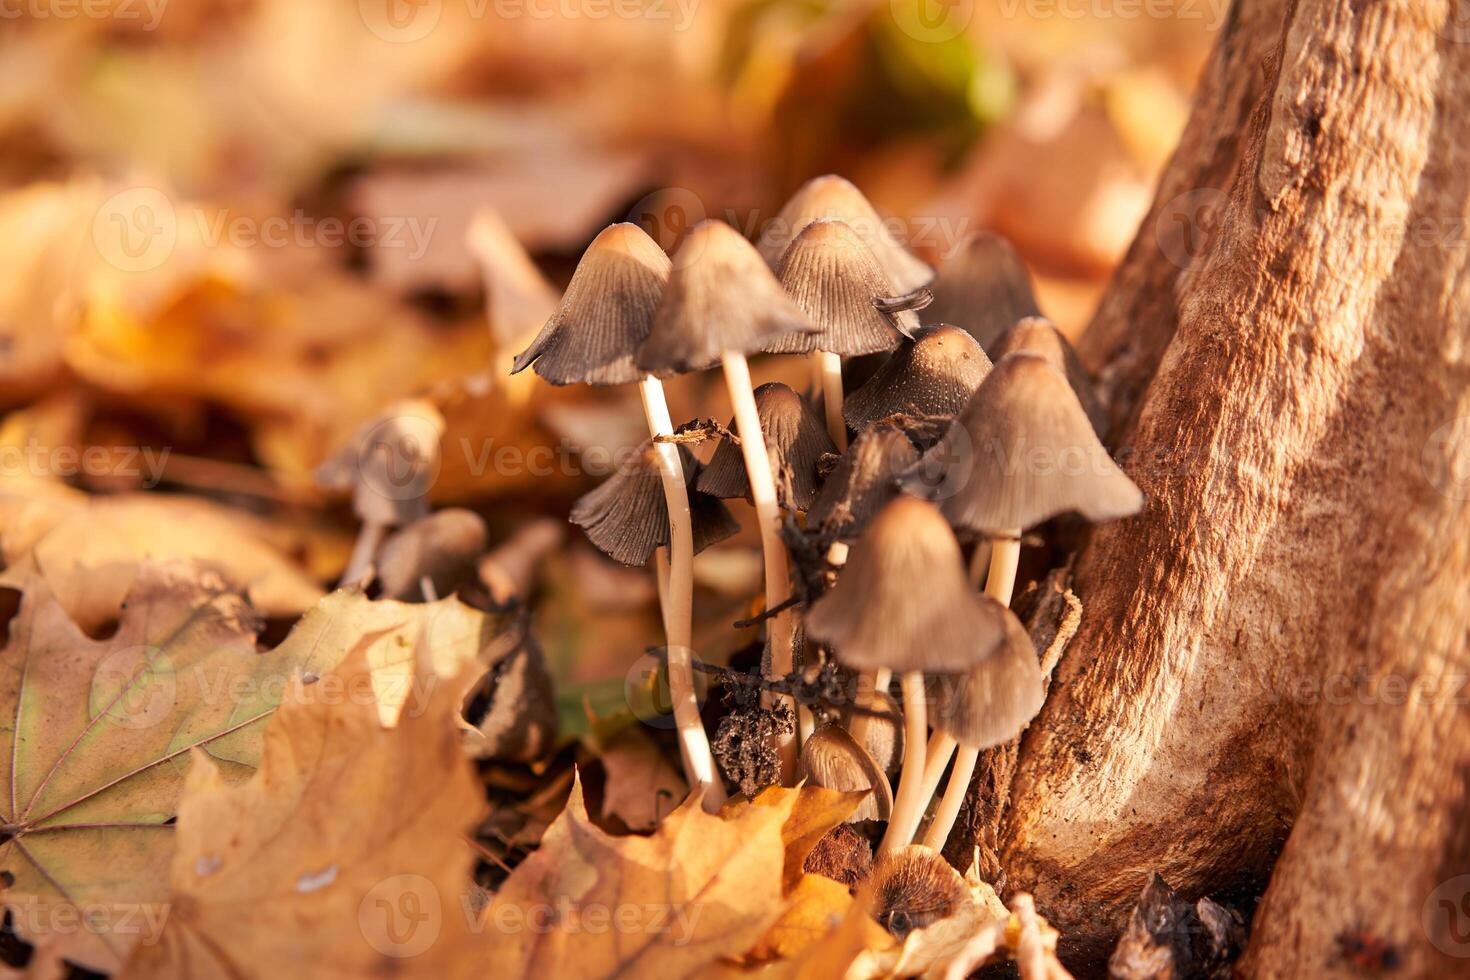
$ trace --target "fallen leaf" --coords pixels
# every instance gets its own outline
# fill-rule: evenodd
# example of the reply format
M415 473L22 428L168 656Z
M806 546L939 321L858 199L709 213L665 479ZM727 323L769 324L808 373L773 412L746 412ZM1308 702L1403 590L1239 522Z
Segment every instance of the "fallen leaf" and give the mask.
M222 779L246 779L260 757L264 725L296 672L323 675L356 650L374 667L369 681L345 693L390 718L402 704L422 705L424 690L414 683L412 637L430 636L435 670L456 671L475 656L493 620L450 599L432 604L371 603L359 593L340 592L326 598L274 651L256 651L256 612L215 573L182 563L141 566L113 637L96 642L83 634L41 578L27 582L0 663L10 681L0 688L0 717L11 722L0 734L0 785L8 787L0 868L15 877L4 899L25 939L54 939L68 959L97 970L113 970L164 907L176 809L193 749L213 757ZM78 929L77 910L95 907L132 910L130 915Z
M639 832L653 829L662 817L676 802L684 799L689 791L685 780L648 736L636 726L627 726L601 746L598 753L606 773L602 810L602 818L616 817L630 830Z
M238 784L201 752L192 767L179 805L178 842L170 873L172 913L158 943L139 946L124 972L124 977L236 978L246 976L364 977L406 972L433 977L466 976L475 962L469 954L473 856L462 838L484 810L483 795L454 730L462 684L440 684L421 711L405 712L394 728L385 728L371 701L317 695L330 678L349 691L373 675L366 657L355 653L332 675L308 686L297 678L266 728L260 767L249 781ZM416 675L423 684L433 681L432 666L423 663Z
M735 800L726 805L725 812L733 816L749 807L762 808L770 807L786 809L789 814L781 830L785 854L782 876L783 886L789 893L803 877L806 858L826 834L845 821L867 795L866 791L844 792L806 785L796 788L770 786L750 801Z
M519 866L497 894L481 920L494 940L488 947L487 972L499 977L599 978L621 976L689 976L719 958L745 952L768 930L783 910L780 871L785 858L780 829L796 803L794 795L771 806L750 806L727 816L706 815L695 797L686 801L649 837L612 837L591 825L578 783L564 812L547 832L539 850Z
M797 957L821 941L843 922L853 902L848 886L820 875L809 874L802 877L788 895L788 905L778 920L748 954L754 960Z

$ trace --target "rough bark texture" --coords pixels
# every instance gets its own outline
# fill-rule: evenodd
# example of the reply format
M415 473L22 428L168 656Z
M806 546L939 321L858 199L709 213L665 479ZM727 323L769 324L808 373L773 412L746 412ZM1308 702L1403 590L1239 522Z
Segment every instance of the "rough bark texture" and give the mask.
M1362 976L1343 938L1364 931L1393 949L1398 976L1470 976L1470 920L1451 911L1469 888L1470 822L1470 426L1470 17L1451 0L1239 0L1203 80L1194 117L1153 210L1083 345L1113 399L1117 445L1150 503L1141 517L1099 529L1077 562L1075 588L1086 610L1041 715L1025 736L999 840L1008 889L1027 889L1068 940L1073 964L1098 964L1123 928L1136 896L1156 870L1188 897L1266 888L1241 972L1250 977Z

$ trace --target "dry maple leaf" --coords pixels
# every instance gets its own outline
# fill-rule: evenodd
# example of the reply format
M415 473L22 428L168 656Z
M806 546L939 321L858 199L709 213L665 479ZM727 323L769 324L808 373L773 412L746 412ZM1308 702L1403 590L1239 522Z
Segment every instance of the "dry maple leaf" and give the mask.
M422 710L404 711L395 727L385 727L371 700L331 695L327 681L347 692L374 678L367 656L355 652L336 672L311 685L296 679L266 728L260 767L247 783L233 785L228 772L201 754L191 770L179 805L178 842L171 869L171 915L158 943L138 946L122 976L201 978L280 977L465 976L476 960L471 930L474 857L462 838L485 811L482 789L462 751L455 721L465 685L462 680L434 685L434 668L419 662L414 677L434 690Z
M99 970L114 969L133 944L161 926L176 809L193 749L208 752L224 779L246 779L260 757L263 728L294 672L327 673L353 651L361 651L376 672L355 696L387 714L423 691L412 683L412 643L421 628L434 639L434 667L450 674L476 655L492 620L451 600L421 606L370 602L359 593L337 593L324 600L277 649L262 653L255 648L255 612L216 575L185 564L142 566L113 637L97 642L84 635L40 578L28 583L0 660L7 681L0 689L0 825L0 870L14 876L4 899L23 938L53 939L69 960ZM105 909L97 921L78 926L78 910Z
M867 795L867 791L846 792L805 785L795 788L772 786L765 789L751 801L733 800L723 810L728 815L734 815L749 807L772 807L786 810L788 815L782 827L782 837L786 855L782 873L783 886L788 893L794 890L803 877L805 861L817 844L827 833L847 819Z
M749 806L727 817L705 814L693 796L672 813L651 837L613 837L597 829L588 818L579 782L565 809L546 834L539 850L516 868L483 915L490 975L507 978L679 977L693 975L717 959L744 952L762 936L783 910L781 871L786 856L780 830L796 803L794 795L772 806Z

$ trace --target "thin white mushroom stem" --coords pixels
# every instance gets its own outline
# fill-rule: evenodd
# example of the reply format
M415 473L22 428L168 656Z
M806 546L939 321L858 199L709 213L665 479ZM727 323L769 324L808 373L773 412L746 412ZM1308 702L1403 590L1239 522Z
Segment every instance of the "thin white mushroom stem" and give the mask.
M704 808L713 812L723 803L726 797L700 716L692 668L693 531L690 504L678 447L674 444L655 442L654 446L664 490L670 528L667 583L663 591L666 644L669 686L683 765L690 787L702 789ZM673 434L673 426L660 380L649 375L638 385L649 429L654 437Z
M880 668L873 671L863 671L858 674L855 706L875 711L883 702L879 692L886 692L892 681L892 671L888 668ZM854 711L850 717L848 727L849 732L857 744L866 747L866 736L873 719L867 711Z
M943 848L962 808L981 750L967 746L960 746L956 753L950 777L943 796L927 831L923 843L932 849L939 850ZM1021 529L1008 529L993 541L989 572L986 583L986 593L1007 607L1012 597L1018 567L1021 545Z
M372 566L378 550L387 529L386 525L370 522L364 522L361 527L348 562L337 587L357 586L365 584L363 580Z
M923 792L927 730L927 697L923 672L905 672L901 677L901 684L905 726L905 739L902 772L889 823L879 849L880 854L889 852L908 843L912 838L927 802Z
M841 358L838 354L818 350L810 355L815 388L823 394L825 422L830 437L840 452L845 452L848 447L846 424L843 415L844 396Z
M766 610L775 609L787 600L791 591L786 550L781 535L781 517L771 465L755 402L747 358L742 354L728 350L722 356L722 367L730 397L760 532L764 559ZM769 676L773 678L785 677L793 670L795 625L794 610L787 608L767 621L767 630L770 652ZM797 742L795 731L779 736L777 748L781 766L781 782L789 786L796 776ZM768 693L763 697L768 705L776 703L777 695Z

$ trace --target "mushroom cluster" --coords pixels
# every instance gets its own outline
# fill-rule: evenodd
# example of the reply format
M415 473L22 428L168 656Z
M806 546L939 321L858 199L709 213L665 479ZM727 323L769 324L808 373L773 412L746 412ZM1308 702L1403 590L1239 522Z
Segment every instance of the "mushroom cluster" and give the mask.
M1123 518L1140 510L1143 497L1099 441L1104 413L1068 340L1040 315L1026 268L1005 240L983 232L962 242L937 273L906 248L852 183L829 175L804 185L753 244L724 222L708 220L690 231L672 259L635 225L615 225L598 236L580 262L560 307L516 362L554 383L638 384L652 435L631 466L579 501L572 516L599 548L625 564L660 563L669 684L686 772L713 808L726 794L695 700L690 643L691 564L694 551L734 532L723 500L744 499L754 507L764 558L765 610L764 707L802 722L770 727L779 780L872 792L853 820L886 822L879 850L889 855L911 846L932 809L922 846L942 850L964 801L981 751L1016 738L1041 708L1045 687L1038 652L1009 605L1019 576L1022 534L1066 513L1097 521ZM659 379L719 365L734 410L730 431L704 465L677 442ZM753 388L747 359L756 354L807 355L814 383L805 395L779 383ZM845 705L794 705L792 694L828 658L855 679L856 695ZM863 385L844 391L843 359L876 354L887 357ZM793 528L819 546L795 556L801 592L793 595Z

